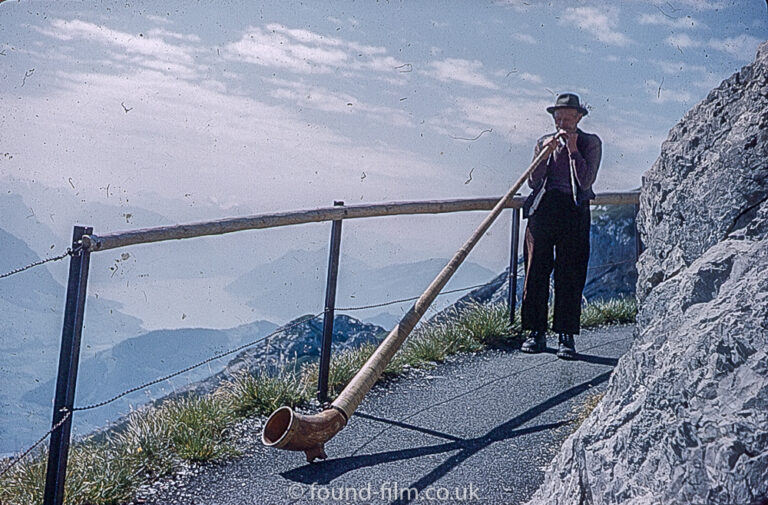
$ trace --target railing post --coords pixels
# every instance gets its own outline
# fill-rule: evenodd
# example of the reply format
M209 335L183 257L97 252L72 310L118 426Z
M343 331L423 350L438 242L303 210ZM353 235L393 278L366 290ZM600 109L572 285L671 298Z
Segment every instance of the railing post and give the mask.
M520 221L520 208L514 208L512 218L511 244L511 248L509 272L508 284L509 288L508 298L508 302L510 309L510 324L514 326L515 316L515 310L517 299L516 295L517 287L519 235Z
M332 338L333 331L336 290L338 273L340 250L342 220L333 220L332 225L331 238L327 276L323 330L320 357L318 380L318 390L317 397L320 402L326 402L328 398L328 388ZM333 206L343 206L345 202L335 201Z
M70 264L57 380L53 413L52 426L56 426L66 414L71 414L60 427L51 434L44 498L44 505L61 505L64 497L64 488L72 422L71 412L73 408L83 323L90 253L83 249L79 249L81 237L86 234L91 235L94 230L90 227L74 226L72 249L74 251L70 259Z

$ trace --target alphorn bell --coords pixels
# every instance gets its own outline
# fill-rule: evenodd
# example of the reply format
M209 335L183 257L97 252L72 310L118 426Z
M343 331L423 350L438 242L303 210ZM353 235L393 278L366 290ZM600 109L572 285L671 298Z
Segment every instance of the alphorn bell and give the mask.
M280 407L268 418L262 433L262 441L265 446L297 451L304 451L308 462L313 462L316 458L327 459L324 444L342 429L367 394L380 377L392 358L439 293L525 181L533 170L550 155L558 143L549 141L518 180L498 202L470 237L441 271L401 320L391 331L331 405L320 413L312 415L303 415L286 406Z

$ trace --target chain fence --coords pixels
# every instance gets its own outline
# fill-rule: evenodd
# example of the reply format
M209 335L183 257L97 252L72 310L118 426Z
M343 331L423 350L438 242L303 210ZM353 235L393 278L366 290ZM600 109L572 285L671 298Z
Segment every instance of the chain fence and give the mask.
M2 279L25 271L35 267L43 265L50 262L59 261L69 256L79 253L82 247L80 246L75 249L68 248L65 252L60 255L53 257L51 257L37 261L2 274L0 274L0 279Z

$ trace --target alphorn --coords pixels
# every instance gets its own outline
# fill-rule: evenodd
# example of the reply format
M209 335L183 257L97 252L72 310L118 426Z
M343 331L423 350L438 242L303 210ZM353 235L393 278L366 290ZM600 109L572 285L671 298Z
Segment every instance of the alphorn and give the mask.
M265 446L297 451L304 451L308 462L313 462L316 458L326 459L325 444L342 429L370 390L380 377L392 358L439 293L522 185L536 167L551 154L558 143L550 142L544 147L517 181L497 203L469 238L437 276L395 327L391 331L335 400L330 407L315 415L303 415L286 406L280 407L268 418L262 433L262 441Z

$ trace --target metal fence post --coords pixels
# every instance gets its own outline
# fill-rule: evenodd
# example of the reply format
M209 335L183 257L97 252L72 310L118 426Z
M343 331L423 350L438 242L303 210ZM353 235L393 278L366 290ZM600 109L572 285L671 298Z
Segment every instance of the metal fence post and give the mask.
M513 208L511 239L511 247L510 262L508 282L509 289L508 298L508 302L510 309L510 324L514 326L515 316L515 311L517 300L516 292L517 286L519 243L520 213L520 208Z
M72 249L74 251L70 259L70 264L57 380L54 404L52 426L56 426L67 413L71 414L59 428L51 434L44 498L44 505L61 505L64 497L64 488L72 422L71 413L73 409L83 323L90 254L87 250L78 250L82 235L92 234L93 229L89 227L74 226Z
M318 379L318 390L317 397L320 402L326 402L328 398L328 387L334 314L340 250L342 220L333 220L332 225L331 238L327 276L323 330L320 354L320 359ZM345 202L339 201L334 201L334 206L343 206Z

